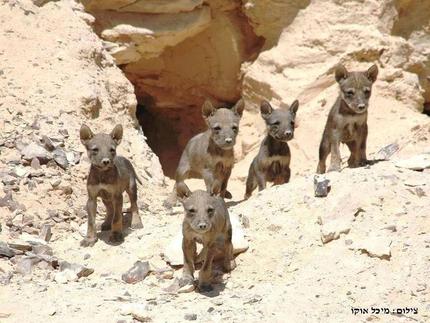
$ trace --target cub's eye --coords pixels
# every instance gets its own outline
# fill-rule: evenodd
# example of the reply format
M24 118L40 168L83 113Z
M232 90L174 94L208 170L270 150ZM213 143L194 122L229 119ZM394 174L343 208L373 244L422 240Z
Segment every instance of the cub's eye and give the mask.
M194 216L196 212L197 211L193 208L192 208L188 210L188 215L190 216Z
M207 212L209 216L213 216L214 214L214 210L215 212L214 208L210 207L207 209Z
M115 148L111 148L110 151L113 155L116 151Z
M219 126L215 126L214 125L213 130L217 132L221 130L221 127Z
M364 94L367 96L370 95L370 91L371 92L369 88L365 88L364 90Z
M96 148L92 148L91 151L92 153L97 154L99 151L99 149L95 147Z
M238 127L237 126L233 126L232 129L235 133L238 132Z
M274 121L276 122L271 123L271 126L279 126L280 124L280 122L278 121Z
M354 90L350 89L351 90L348 90L344 93L349 97L350 97L354 96L355 92Z
M291 126L294 127L295 126L295 122L293 121L291 121Z

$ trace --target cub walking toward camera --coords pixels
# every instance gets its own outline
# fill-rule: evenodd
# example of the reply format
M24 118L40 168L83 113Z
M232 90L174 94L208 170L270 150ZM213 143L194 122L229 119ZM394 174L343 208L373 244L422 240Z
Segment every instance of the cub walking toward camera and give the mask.
M319 161L317 169L317 173L325 173L327 156L331 153L331 161L329 171L340 171L341 165L341 159L339 147L341 143L345 143L348 147L351 153L348 162L349 167L358 167L367 164L366 149L366 144L368 131L367 120L368 105L372 87L377 78L378 72L377 65L372 65L366 72L348 72L343 65L337 65L335 72L335 78L340 87L340 95L329 113L327 121L320 145L319 152Z
M199 273L198 286L200 291L208 291L212 290L211 282L212 272L212 265L214 258L220 255L223 257L223 264L224 270L228 272L234 269L236 265L233 257L232 234L232 228L227 208L224 201L221 197L212 195L205 191L199 190L192 193L184 183L179 183L176 188L177 194L183 205L185 212L185 217L183 221L183 241L182 245L184 257L184 264L182 281L187 285L193 284L194 278L195 263L203 262ZM198 256L196 252L196 242L200 243L204 246Z
M208 192L219 194L225 198L232 198L231 193L227 191L227 185L234 163L234 147L239 129L239 124L244 108L244 100L239 100L232 109L224 108L215 108L210 101L206 101L202 107L202 115L209 129L197 135L190 139L182 154L176 173L176 185L183 183L186 178L203 178Z
M260 108L262 118L265 120L268 132L261 145L258 153L250 165L248 176L246 183L246 188L245 199L248 199L258 185L259 191L266 188L266 182L272 182L276 185L287 183L290 178L290 166L291 153L287 142L294 137L295 118L300 103L296 99L291 105L288 110L278 109L273 109L268 101L262 101Z
M136 179L140 182L130 161L124 157L116 155L116 149L122 139L123 133L123 129L121 125L116 125L110 134L99 133L95 135L88 126L82 125L80 132L80 138L82 143L86 148L91 164L89 175L87 181L88 199L86 207L88 214L88 226L86 238L81 243L82 246L93 246L97 240L96 229L95 225L97 206L97 197L101 197L107 212L106 218L101 228L103 231L107 230L111 230L111 234L109 240L113 243L118 243L123 241L122 209L123 203L123 192L126 191L129 196L131 205L132 221L131 228L142 228L142 223L138 213L137 198L137 190Z

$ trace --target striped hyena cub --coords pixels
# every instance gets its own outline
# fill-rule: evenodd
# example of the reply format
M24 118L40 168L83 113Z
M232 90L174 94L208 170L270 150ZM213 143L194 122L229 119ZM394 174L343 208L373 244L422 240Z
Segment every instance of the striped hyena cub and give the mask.
M194 276L195 264L201 262L202 266L199 272L198 286L200 291L208 291L212 290L211 282L212 274L212 264L215 258L221 257L223 260L223 267L224 271L228 272L234 269L236 265L233 255L232 234L232 228L227 207L222 197L214 196L207 192L202 190L198 190L191 193L185 183L179 183L176 188L177 194L183 205L185 213L182 230L183 230L183 241L182 245L184 257L184 263L182 283L186 285L193 284ZM196 252L196 243L200 243L204 246L198 256Z
M234 147L239 129L239 124L244 108L244 102L241 98L231 109L225 108L215 108L208 99L202 106L202 115L208 127L206 131L198 134L190 139L183 152L176 173L176 185L182 183L189 178L203 178L208 192L219 194L225 198L232 198L231 193L227 191L227 185L234 163Z
M89 127L84 124L80 130L80 140L86 149L91 165L87 181L88 198L86 207L88 214L88 229L85 239L81 241L81 246L93 246L97 240L96 227L97 198L100 197L106 208L107 215L104 222L101 227L102 231L111 231L109 239L111 243L119 243L123 241L123 225L122 221L123 193L127 192L130 200L132 217L131 227L135 229L143 227L138 211L137 198L137 188L136 181L140 182L130 161L126 158L116 154L116 150L122 139L123 133L123 129L121 125L116 125L110 134L100 133L94 134Z
M325 173L327 156L331 153L331 161L329 171L340 171L341 165L341 159L339 147L341 143L345 143L348 147L351 153L348 162L349 167L358 167L367 164L366 149L366 145L368 130L367 122L368 110L368 105L373 83L377 80L378 70L377 65L372 65L367 71L361 72L350 72L342 65L338 65L335 70L335 78L339 85L340 89L340 93L335 103L329 113L327 121L319 148L319 161L317 169L317 173Z
M295 118L299 105L299 101L295 100L288 109L273 109L268 101L262 101L260 108L262 118L265 120L267 128L267 134L261 144L259 152L250 165L248 177L246 183L246 187L245 200L250 197L254 189L258 186L260 191L266 188L266 182L272 182L276 185L287 183L290 178L290 163L291 153L287 142L294 138Z

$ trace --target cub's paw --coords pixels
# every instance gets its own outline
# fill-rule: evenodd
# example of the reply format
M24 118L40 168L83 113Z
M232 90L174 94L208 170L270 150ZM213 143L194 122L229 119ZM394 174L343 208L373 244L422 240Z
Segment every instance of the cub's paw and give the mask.
M207 283L202 283L198 285L198 288L200 292L209 292L213 291L213 288L211 284Z
M109 241L110 243L114 244L118 244L123 242L124 241L123 234L120 232L113 232L110 234Z
M101 226L101 231L107 231L111 230L111 223L107 222L103 222Z
M359 166L361 167L365 166L369 164L369 161L367 159L363 159L359 161Z
M236 263L234 259L233 260L225 261L223 267L223 268L225 272L229 272L235 269L236 267Z
M142 229L143 227L143 225L141 219L139 218L138 220L132 221L131 225L131 229L135 229L134 230L138 229Z
M95 246L93 245L97 242L97 238L85 238L80 242L80 246L85 247L90 247Z
M341 168L341 167L342 166L338 165L334 164L336 165L330 165L329 169L328 167L328 172L340 172Z

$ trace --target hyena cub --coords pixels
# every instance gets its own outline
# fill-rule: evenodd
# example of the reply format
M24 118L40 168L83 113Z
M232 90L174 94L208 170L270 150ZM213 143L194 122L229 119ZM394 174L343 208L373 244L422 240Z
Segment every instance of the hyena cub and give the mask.
M348 147L351 153L348 162L349 167L358 167L367 164L366 149L366 144L368 131L367 120L369 99L371 95L372 85L376 81L378 73L378 69L376 65L372 65L366 72L350 72L342 65L337 65L335 72L335 78L340 87L340 93L334 105L329 113L327 121L320 145L319 152L319 163L317 169L317 173L325 173L326 169L326 161L328 154L331 154L331 161L329 171L340 171L341 165L341 158L339 149L340 143L345 143Z
M244 108L244 100L239 100L233 108L215 108L210 101L206 101L202 107L202 115L208 127L206 131L198 134L190 139L181 157L176 173L176 185L183 183L186 178L203 178L208 192L219 194L223 197L228 198L232 197L231 193L227 191L227 185L234 163L234 147L239 129L239 124Z
M131 205L132 221L131 228L142 228L142 223L138 213L137 198L137 189L136 180L140 182L130 161L124 157L116 155L116 149L122 139L123 133L123 129L121 125L116 125L110 134L99 133L95 135L88 126L82 125L80 132L80 138L82 143L86 148L91 164L89 175L87 181L88 199L87 203L88 221L88 228L86 237L81 243L82 246L93 246L97 240L95 223L97 206L97 198L100 196L107 210L107 216L101 228L104 231L111 230L110 241L115 244L123 241L122 229L122 220L123 192L126 191L129 196Z
M184 264L182 281L186 284L193 284L194 276L195 264L201 262L202 266L199 273L198 286L200 291L208 291L212 290L211 282L212 272L212 265L214 258L220 255L223 259L223 269L228 272L234 269L236 265L233 257L232 234L232 228L227 208L223 199L218 196L214 196L207 192L202 190L198 190L192 193L184 183L179 183L176 188L177 194L183 205L185 212L185 217L183 221L183 241L182 245L184 256ZM198 256L196 252L196 242L200 243L204 246Z
M287 183L290 178L290 160L291 156L289 147L287 142L294 137L295 119L299 104L296 99L287 110L279 109L273 109L268 101L262 101L260 108L262 118L265 120L268 132L261 145L258 153L250 165L246 186L245 200L249 198L257 185L260 191L266 188L266 182L272 182L276 185Z

